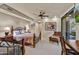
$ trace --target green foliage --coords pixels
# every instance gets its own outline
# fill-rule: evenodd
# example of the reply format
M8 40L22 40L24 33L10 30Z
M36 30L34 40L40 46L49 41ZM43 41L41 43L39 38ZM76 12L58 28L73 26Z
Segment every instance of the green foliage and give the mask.
M72 36L76 36L76 32L72 32L71 34Z
M75 17L76 22L79 22L79 16L78 15L76 16Z

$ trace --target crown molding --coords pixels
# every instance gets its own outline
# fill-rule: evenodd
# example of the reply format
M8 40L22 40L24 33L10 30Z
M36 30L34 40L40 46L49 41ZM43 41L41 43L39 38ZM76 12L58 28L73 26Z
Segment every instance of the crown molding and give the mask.
M5 4L1 4L0 7L0 12L4 13L5 14L13 16L27 21L31 22L33 19L28 16L27 16L15 9Z

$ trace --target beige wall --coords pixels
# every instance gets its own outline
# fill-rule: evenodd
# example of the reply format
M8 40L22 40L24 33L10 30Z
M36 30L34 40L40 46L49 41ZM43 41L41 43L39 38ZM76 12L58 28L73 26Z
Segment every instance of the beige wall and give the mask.
M0 14L0 26L8 26L13 25L15 27L19 26L23 26L27 24L28 24L30 23L26 21L18 18L14 17L1 13ZM41 30L42 34L42 39L43 41L46 37L47 38L53 34L53 31L45 31L45 21L41 22L43 23L35 23L35 28L30 28L37 33L39 33ZM60 18L57 18L57 22L56 20L57 26L57 30L55 31L61 31L61 22ZM50 19L46 22L54 22L52 21L54 20Z
M0 13L0 26L9 26L13 25L14 27L21 26L28 24L28 22L24 20L11 16L6 14Z
M59 18L58 17L56 21L54 21L51 19L48 21L46 22L56 22L56 31L61 31L61 19ZM54 33L54 31L45 31L45 23L44 25L44 32L43 30L44 33L43 34L44 38L42 39L50 39L48 37L53 35Z
M14 17L3 13L0 13L0 36L4 36L5 31L4 33L3 28L4 27L8 26L7 27L13 26L14 28L19 26L23 27L22 26L24 27L24 25L28 24L25 20Z
M45 21L44 21L40 23L37 23L35 28L35 32L40 32L41 30L42 36L42 40L46 39L54 33L54 31L45 31ZM61 19L59 18L57 18L56 25L57 25L56 28L57 28L56 31L61 31ZM55 22L51 19L50 19L48 20L46 21L48 22Z
M77 23L76 26L76 40L79 40L79 23Z

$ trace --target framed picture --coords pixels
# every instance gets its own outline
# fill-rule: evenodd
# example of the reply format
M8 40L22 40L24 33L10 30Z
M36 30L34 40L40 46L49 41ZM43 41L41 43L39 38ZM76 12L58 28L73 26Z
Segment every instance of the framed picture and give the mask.
M56 22L46 22L45 25L45 30L47 31L51 31L56 30Z

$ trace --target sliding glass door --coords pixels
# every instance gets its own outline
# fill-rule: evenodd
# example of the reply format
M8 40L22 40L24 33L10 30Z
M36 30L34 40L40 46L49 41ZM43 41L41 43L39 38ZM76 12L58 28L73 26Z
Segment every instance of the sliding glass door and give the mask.
M75 6L75 10L74 11L75 15L76 27L76 39L79 40L79 3L76 3Z
M75 40L76 38L76 24L74 14L74 6L72 9L61 18L61 25L62 37L63 35L65 39L70 40Z

